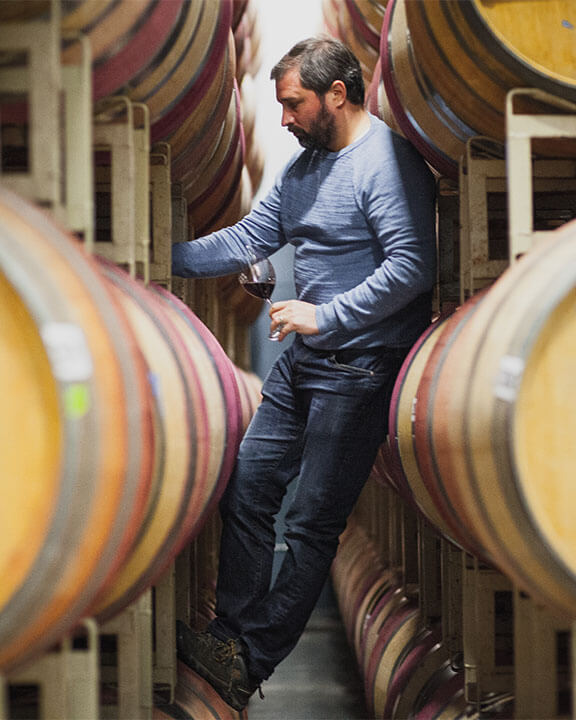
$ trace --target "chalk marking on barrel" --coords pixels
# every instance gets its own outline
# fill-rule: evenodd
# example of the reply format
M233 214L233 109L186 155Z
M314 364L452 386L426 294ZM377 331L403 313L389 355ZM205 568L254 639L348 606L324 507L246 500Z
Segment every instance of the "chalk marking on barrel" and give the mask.
M82 328L71 323L57 322L49 322L42 327L41 334L55 377L62 382L83 382L89 380L93 373L93 364L91 355L86 341L86 337Z
M514 402L516 398L519 386L521 382L525 366L524 360L516 356L506 355L501 358L498 372L496 376L494 388L494 395L498 398L508 402Z

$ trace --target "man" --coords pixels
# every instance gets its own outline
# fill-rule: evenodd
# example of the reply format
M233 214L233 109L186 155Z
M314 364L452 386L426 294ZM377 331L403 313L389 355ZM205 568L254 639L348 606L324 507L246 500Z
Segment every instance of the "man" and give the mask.
M215 618L204 633L194 633L181 622L178 627L178 656L209 681L232 708L243 709L252 694L296 644L323 588L342 532L387 432L387 411L394 380L407 351L431 320L431 290L435 280L435 213L433 177L414 148L364 109L364 86L358 59L340 42L325 36L301 41L271 70L284 125L305 149L289 162L265 200L234 226L173 247L173 273L180 276L217 276L239 271L253 255L268 256L288 242L295 246L294 275L298 299L275 302L270 309L271 330L280 329L280 340L295 332L295 340L278 359L263 384L263 399L242 442L235 470L220 504L223 523ZM288 549L274 584L270 588L274 543L274 519L290 481L299 479L286 519L285 541Z

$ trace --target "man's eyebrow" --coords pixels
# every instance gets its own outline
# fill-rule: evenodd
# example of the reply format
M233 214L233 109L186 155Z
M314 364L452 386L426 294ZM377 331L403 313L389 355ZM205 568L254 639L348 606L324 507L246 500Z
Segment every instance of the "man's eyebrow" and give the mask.
M281 103L295 103L301 101L301 99L299 96L287 95L286 96L282 96L278 97L278 101Z

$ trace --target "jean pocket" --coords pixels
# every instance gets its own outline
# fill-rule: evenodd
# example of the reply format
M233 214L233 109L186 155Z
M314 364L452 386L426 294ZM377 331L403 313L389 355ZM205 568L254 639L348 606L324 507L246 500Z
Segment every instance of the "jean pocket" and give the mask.
M380 374L372 369L350 364L340 362L337 358L335 354L328 356L328 361L335 367L343 371L363 377L375 377Z

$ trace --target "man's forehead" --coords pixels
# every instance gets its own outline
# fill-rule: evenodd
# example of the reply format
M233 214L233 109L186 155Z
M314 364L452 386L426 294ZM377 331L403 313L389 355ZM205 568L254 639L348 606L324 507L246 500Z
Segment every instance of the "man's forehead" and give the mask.
M297 69L291 69L276 81L276 93L279 101L298 98L310 91L308 91L304 88L302 86L299 73Z

